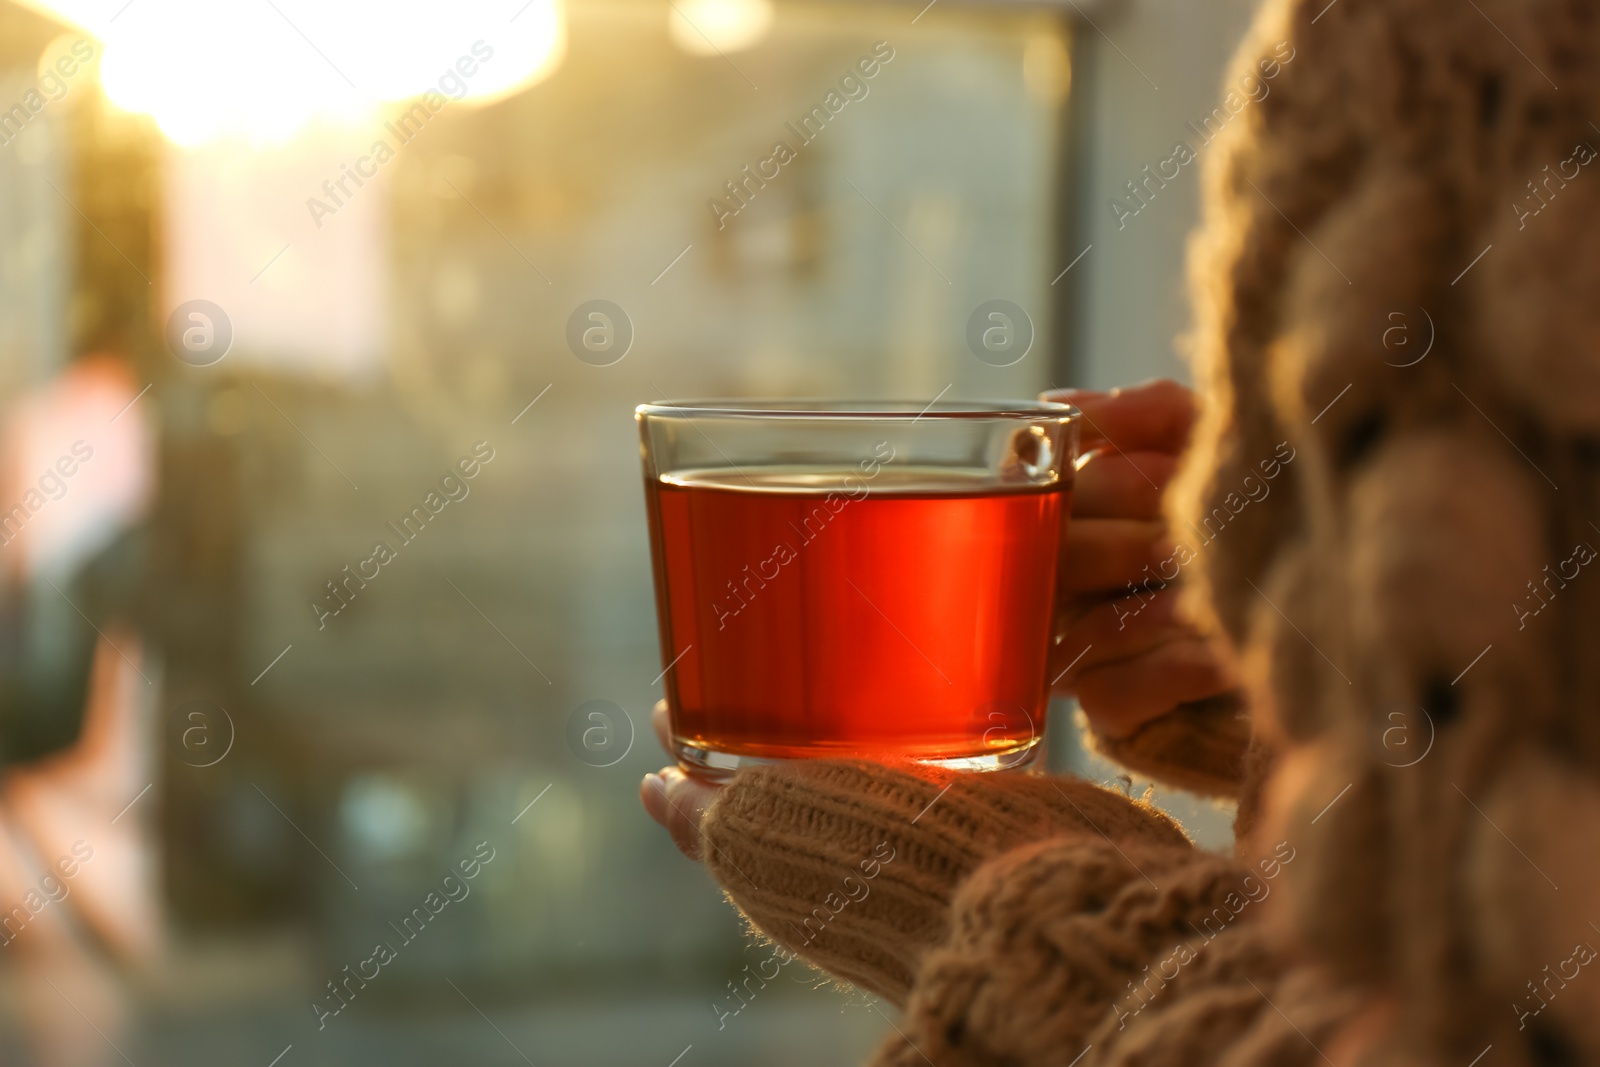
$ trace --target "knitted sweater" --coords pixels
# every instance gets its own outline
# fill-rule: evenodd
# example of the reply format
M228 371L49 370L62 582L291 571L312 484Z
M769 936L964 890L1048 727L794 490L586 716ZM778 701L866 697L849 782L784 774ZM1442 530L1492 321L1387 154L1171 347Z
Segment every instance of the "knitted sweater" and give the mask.
M1600 2L1585 0L1268 0L1227 84L1280 60L1269 94L1242 107L1203 153L1206 219L1190 253L1201 421L1168 501L1173 530L1227 527L1195 550L1184 577L1199 619L1231 642L1245 671L1244 720L1225 701L1179 711L1102 750L1158 779L1240 799L1239 845L1231 858L1199 851L1146 803L1078 781L1037 776L946 777L913 768L824 761L743 772L706 814L708 866L755 927L806 959L905 1008L875 1064L1158 1065L1525 1065L1600 1062L1600 979L1582 973L1600 937L1600 737L1600 663L1586 637L1600 610L1600 579L1584 571L1600 542L1600 362L1591 355L1600 320L1600 176L1586 173L1600 137ZM1259 466L1283 445L1295 450L1267 498L1242 507Z

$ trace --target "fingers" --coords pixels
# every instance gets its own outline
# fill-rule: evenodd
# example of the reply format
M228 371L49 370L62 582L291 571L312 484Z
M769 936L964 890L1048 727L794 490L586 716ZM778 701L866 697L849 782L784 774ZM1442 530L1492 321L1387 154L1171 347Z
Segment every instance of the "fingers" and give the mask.
M657 773L645 775L640 787L641 802L652 819L667 829L677 847L690 859L700 860L703 837L699 827L705 811L715 798L718 787L689 775L677 767L668 767Z
M1158 521L1091 518L1071 521L1061 548L1059 581L1063 595L1068 598L1083 594L1125 591L1129 582L1143 581L1155 574L1156 568L1171 556L1171 547L1165 544L1165 524Z
M1053 689L1063 695L1076 695L1076 680L1089 670L1143 654L1179 638L1194 636L1194 631L1176 615L1179 592L1171 587L1154 593L1147 592L1100 602L1089 606L1063 628L1051 649Z
M1096 732L1115 739L1129 736L1143 724L1170 711L1182 703L1214 696L1237 687L1237 678L1212 643L1200 638L1185 638L1169 642L1145 654L1083 671L1077 680L1078 700Z
M678 767L674 766L645 776L640 785L640 801L652 819L667 829L677 847L690 859L700 860L702 839L700 824L705 811L716 797L719 786L688 774ZM651 723L658 741L670 756L674 754L667 701L661 700L652 708Z
M1068 389L1045 393L1045 399L1073 404L1084 413L1080 431L1080 450L1085 453L1100 448L1129 452L1151 450L1177 453L1186 445L1195 415L1194 395L1188 388L1170 379L1162 379L1108 392Z
M675 756L671 739L670 717L667 703L665 699L657 702L652 710L651 719L652 727L659 744L670 755Z
M1151 451L1122 453L1104 451L1093 454L1077 473L1073 487L1072 514L1074 518L1112 518L1156 520L1162 517L1162 495L1177 465L1177 458L1167 453Z

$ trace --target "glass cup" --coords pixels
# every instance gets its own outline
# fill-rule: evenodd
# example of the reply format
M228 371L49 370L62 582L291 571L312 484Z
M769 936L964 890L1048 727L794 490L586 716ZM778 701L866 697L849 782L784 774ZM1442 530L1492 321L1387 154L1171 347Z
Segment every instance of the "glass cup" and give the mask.
M1068 513L1078 444L1077 409L1048 401L971 402L697 401L645 404L637 408L673 753L685 769L716 779L752 762L811 757L911 759L970 771L1028 765L1038 753L1048 704L1047 672L1059 550Z

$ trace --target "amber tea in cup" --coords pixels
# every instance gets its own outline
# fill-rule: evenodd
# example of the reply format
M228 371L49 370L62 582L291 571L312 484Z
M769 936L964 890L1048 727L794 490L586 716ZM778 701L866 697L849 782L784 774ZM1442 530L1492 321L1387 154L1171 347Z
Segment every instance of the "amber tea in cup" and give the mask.
M675 754L685 768L717 777L752 761L812 757L907 758L964 769L1000 769L1029 763L1042 737L1049 690L1047 671L1059 549L1068 513L1077 442L1076 409L1050 402L920 404L786 401L687 401L638 407L664 672Z

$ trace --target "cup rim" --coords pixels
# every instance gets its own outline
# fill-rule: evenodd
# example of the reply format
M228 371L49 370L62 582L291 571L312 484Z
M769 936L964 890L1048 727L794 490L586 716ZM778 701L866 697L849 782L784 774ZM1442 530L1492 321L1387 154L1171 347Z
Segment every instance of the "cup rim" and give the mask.
M1028 421L1065 419L1076 420L1082 413L1073 405L1051 400L935 400L931 403L915 400L797 398L692 398L644 403L635 408L636 418L693 418L697 416L759 420L774 419L893 421L1002 419Z

